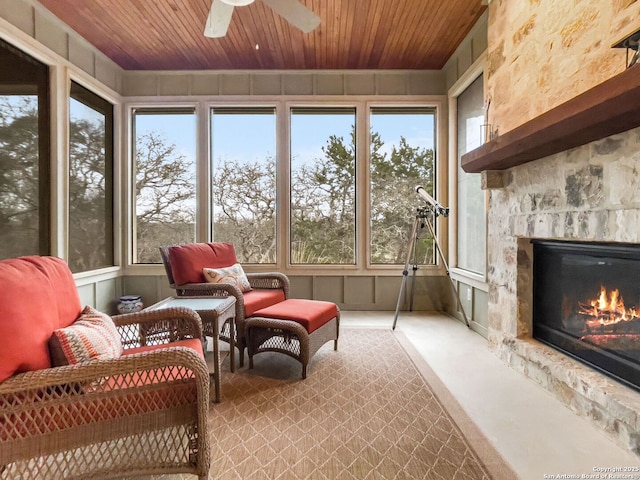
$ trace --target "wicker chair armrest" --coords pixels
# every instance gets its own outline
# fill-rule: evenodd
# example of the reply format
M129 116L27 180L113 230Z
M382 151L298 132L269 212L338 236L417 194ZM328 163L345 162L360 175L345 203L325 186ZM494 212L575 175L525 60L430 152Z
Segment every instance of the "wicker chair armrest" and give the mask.
M202 339L203 335L202 321L198 313L191 309L182 307L172 307L167 309L150 310L113 316L114 323L118 329L124 347L128 348L143 345L166 343L166 342L193 338Z
M144 378L146 372L182 367L173 371L174 380L195 378L198 385L198 395L208 398L209 386L209 375L205 359L190 347L172 346L151 351L122 356L115 359L97 360L76 364L33 371L17 374L0 383L0 399L15 394L11 402L0 401L0 415L5 408L12 408L18 403L33 403L34 395L40 400L44 400L48 394L53 400L76 395L81 392L69 386L83 386L92 385L93 390L107 384L110 377L130 378L131 384L118 383L115 387L110 384L110 391L122 388L135 388L139 378Z
M197 427L197 463L194 473L205 479L210 463L210 451L207 430L207 413L209 405L209 375L203 356L189 347L168 347L161 349L124 356L110 360L97 360L69 366L51 368L14 375L0 384L0 478L5 465L18 461L80 447L87 442L95 443L121 438L124 445L140 446L139 442L127 443L128 435L140 436L152 432L154 425L148 421L150 416L163 417L163 411L169 416L178 411L192 411L191 418L184 419ZM68 459L66 455L58 455L65 469ZM104 457L96 455L96 461L102 461ZM98 467L99 477L105 472ZM34 478L30 475L23 478Z
M287 298L290 290L290 280L285 274L278 272L262 272L260 273L248 273L247 276L252 288L269 289L283 289Z
M233 296L237 297L242 295L242 293L237 286L224 283L190 283L173 287L177 290L182 292L183 296L197 296L201 295L210 296Z
M112 318L116 326L121 326L137 324L147 324L159 321L173 320L177 322L182 322L193 327L194 335L193 339L200 336L202 325L201 319L197 312L192 309L181 307L171 307L169 308L150 310L145 310L138 312L122 314L113 316Z

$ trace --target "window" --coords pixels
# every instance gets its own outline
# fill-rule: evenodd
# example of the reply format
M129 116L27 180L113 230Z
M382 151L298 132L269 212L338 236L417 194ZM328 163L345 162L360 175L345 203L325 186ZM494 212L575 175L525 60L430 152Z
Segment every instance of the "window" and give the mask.
M86 271L113 265L113 190L112 186L113 144L113 105L72 81L70 94L69 165L69 246L68 262L70 269L74 272Z
M242 263L272 264L276 262L276 117L274 108L243 109L213 108L211 115L211 134L213 239L218 242L230 242L234 244L238 261Z
M161 263L158 247L169 244L208 241L233 243L239 261L244 264L274 265L283 270L288 266L327 270L351 267L363 270L404 264L417 207L425 205L415 189L419 185L437 199L435 139L436 108L432 106L368 106L366 100L357 99L348 105L288 105L286 100L270 105L211 105L207 115L196 116L194 108L171 108L167 106L134 108L132 120L135 188L134 263ZM435 245L425 227L415 250L417 264L435 265ZM357 139L367 139L366 129L371 129L370 148L358 148ZM196 158L196 145L208 145L208 152L200 152ZM286 114L289 128L278 114ZM361 171L365 174L359 181L356 174ZM357 122L369 115L370 121ZM196 138L199 131L207 138Z
M196 117L194 109L175 109L153 110L138 109L134 112L133 130L135 217L135 236L134 263L160 263L159 246L182 243L190 243L195 241L196 210Z
M33 254L50 254L49 225L50 213L48 209L50 202L49 171L50 155L50 121L49 117L48 68L0 39L0 126L0 259Z
M414 108L372 108L370 115L371 134L370 141L370 264L405 264L406 258L411 240L411 226L415 218L417 207L422 205L420 198L416 193L416 187L421 186L432 196L437 199L435 193L435 110ZM414 254L416 264L434 264L434 242L426 228L420 234L420 239L415 247Z
M458 159L457 157L458 170L457 174L458 180L458 245L457 249L458 267L476 273L484 275L486 268L486 226L485 197L480 184L480 173L466 173L461 167L461 159L462 155L482 145L482 126L484 118L483 101L483 79L481 75L462 92L457 99Z
M355 108L314 109L294 108L291 112L291 156L290 175L291 201L290 208L291 234L290 255L292 264L323 264L354 265L356 256L355 233L355 160L356 156L355 133Z

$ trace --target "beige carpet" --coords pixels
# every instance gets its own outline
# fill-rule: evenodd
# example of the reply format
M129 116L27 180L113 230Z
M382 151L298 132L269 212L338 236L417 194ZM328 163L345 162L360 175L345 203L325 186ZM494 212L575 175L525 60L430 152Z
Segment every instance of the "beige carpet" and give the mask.
M254 370L242 369L230 374L227 359L223 365L222 384L222 403L211 405L209 421L212 443L211 479L232 480L269 480L308 479L312 480L417 479L513 479L517 478L470 420L404 336L391 330L342 328L337 353L328 342L311 360L306 381L300 379L300 364L284 355L267 353L256 356Z

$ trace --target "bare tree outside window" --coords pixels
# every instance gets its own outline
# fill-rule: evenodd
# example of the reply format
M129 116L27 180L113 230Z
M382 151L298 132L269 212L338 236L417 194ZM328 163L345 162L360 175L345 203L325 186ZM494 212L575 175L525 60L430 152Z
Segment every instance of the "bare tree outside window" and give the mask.
M49 212L47 207L50 198L49 175L50 151L49 78L47 66L0 39L0 259L35 254L45 255L50 253L49 222Z
M276 264L276 117L274 108L246 109L214 108L211 113L212 163L212 188L213 237L215 241L233 243L238 261L242 263Z
M195 122L195 114L191 112L152 112L138 111L134 118L135 133L134 137L135 213L135 230L136 234L135 263L161 263L158 247L171 244L192 243L195 239L196 197ZM192 135L182 135L186 131Z
M291 263L301 265L356 265L356 139L355 108L293 108L291 114L290 204L289 229L291 236L288 242ZM211 207L213 241L232 242L241 263L276 264L277 171L281 171L276 154L276 116L274 108L225 108L211 109ZM435 182L434 143L434 111L426 109L372 110L370 153L371 213L371 264L404 264L411 226L420 200L414 190L419 184L433 195ZM164 122L175 129L177 114L155 119L154 129L139 129L142 120L150 117L150 112L136 116L136 233L138 262L159 262L157 247L162 244L194 242L195 208L195 161L184 148L169 140L167 130L156 128ZM417 249L420 264L432 264L434 260L433 240L425 232Z
M291 233L290 254L292 264L331 264L354 265L356 261L355 226L355 157L356 153L355 134L355 108L317 109L299 109L291 110L291 202L290 209Z
M417 186L421 186L433 197L435 183L434 138L435 132L434 123L435 111L423 109L398 109L379 108L371 110L370 172L370 223L371 233L370 246L371 250L370 259L371 264L405 264L408 247L411 243L411 226L415 217L417 207L422 205L415 192ZM433 264L435 260L433 239L425 228L415 249L415 259L417 264Z
M38 139L38 98L34 95L0 95L0 241L2 257L6 258L39 253L39 230L40 192L39 185L40 177Z
M86 271L114 265L113 238L113 183L112 179L113 149L112 105L79 85L72 83L70 103L69 160L69 246L68 261L70 269L74 272Z

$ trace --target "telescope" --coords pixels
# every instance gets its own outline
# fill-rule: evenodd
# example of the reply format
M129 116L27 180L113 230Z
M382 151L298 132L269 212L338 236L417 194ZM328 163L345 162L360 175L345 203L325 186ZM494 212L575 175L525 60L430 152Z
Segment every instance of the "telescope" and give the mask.
M427 214L427 211L432 214L434 220L438 215L442 215L446 217L449 215L449 209L444 207L438 202L422 187L418 186L415 191L419 195L427 202L428 206L418 208L413 225L407 250L406 262L402 274L402 280L398 297L392 329L395 330L406 282L409 272L409 264L413 262L413 277L409 305L410 312L413 306L413 289L415 285L415 278L418 267L418 263L416 253L416 247L419 241L420 231L424 226L428 227L436 249L440 256L441 262L445 269L458 305L459 310L464 318L467 327L470 328L470 324L461 301L456 285L451 277L446 259L441 248L435 231L432 222Z
M429 195L423 187L419 186L416 189L416 193L422 197L433 209L434 213L437 215L441 215L448 218L449 213L449 209L444 207L431 196Z

